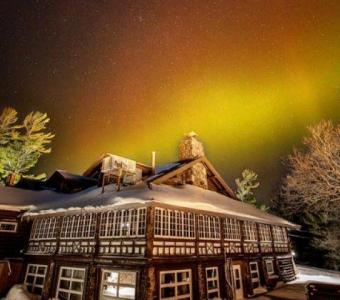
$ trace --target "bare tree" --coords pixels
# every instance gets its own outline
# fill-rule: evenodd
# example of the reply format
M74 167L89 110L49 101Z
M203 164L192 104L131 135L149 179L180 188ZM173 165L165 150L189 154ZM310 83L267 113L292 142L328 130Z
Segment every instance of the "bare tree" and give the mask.
M340 256L338 252L340 248L339 232L340 224L340 125L334 126L331 121L322 121L314 126L308 127L308 136L303 139L303 149L299 150L295 148L292 154L288 156L287 163L289 169L289 173L284 180L280 195L274 202L275 208L284 216L300 224L311 233L313 237L308 244L310 248L324 258L323 265L336 269L340 269Z
M331 218L338 218L340 211L340 125L335 126L329 121L322 121L317 125L308 128L310 136L303 138L303 143L305 147L304 151L294 149L293 154L289 155L288 160L288 164L290 171L284 182L281 196L285 201L286 215L295 214L306 210L312 213L322 213Z

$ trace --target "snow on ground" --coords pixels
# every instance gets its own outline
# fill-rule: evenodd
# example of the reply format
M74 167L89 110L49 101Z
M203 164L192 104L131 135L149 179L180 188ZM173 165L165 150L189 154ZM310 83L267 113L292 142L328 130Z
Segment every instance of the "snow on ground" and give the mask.
M340 284L340 274L339 272L324 270L326 269L321 269L317 268L301 266L297 266L298 270L300 273L297 279L288 283L289 284L304 284L310 282L316 282L334 284Z
M37 296L29 293L24 285L20 284L16 284L11 288L6 297L4 300L37 300L40 298Z
M329 276L321 275L312 275L300 274L297 279L291 282L288 283L291 284L295 284L313 282L325 283L334 284L340 284L340 278L333 277Z

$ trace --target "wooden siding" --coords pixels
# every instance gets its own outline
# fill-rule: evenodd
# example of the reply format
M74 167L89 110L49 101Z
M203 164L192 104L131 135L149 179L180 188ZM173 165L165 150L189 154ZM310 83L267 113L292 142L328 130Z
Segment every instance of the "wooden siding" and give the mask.
M200 213L219 218L220 233L219 238L199 237L198 214L195 213L194 224L195 237L169 237L155 236L154 222L155 218L155 207L149 206L146 212L146 221L145 236L110 238L101 238L99 233L100 229L100 213L97 213L95 225L95 235L89 239L78 239L66 240L60 238L61 216L59 222L56 240L46 240L30 241L26 255L26 263L44 264L48 266L42 299L47 299L56 295L59 270L63 266L85 268L86 275L83 299L99 299L102 269L125 270L131 270L137 272L136 299L159 299L159 272L166 270L173 270L190 269L192 278L192 299L206 299L206 267L218 267L220 294L222 298L230 298L231 291L226 281L231 282L233 278L226 278L225 264L227 259L233 264L237 264L241 266L244 291L245 296L252 296L255 292L252 287L249 267L249 263L257 261L260 273L260 282L263 287L273 287L279 279L283 280L282 271L282 266L292 269L292 260L282 260L283 255L289 256L290 247L289 241L283 242L274 241L272 225L270 228L271 241L260 241L259 224L256 225L256 241L244 241L243 222L245 221L240 220L241 235L239 240L228 240L225 235L224 225L224 218L220 214ZM265 259L273 259L275 271L275 276L268 276L266 270ZM67 253L60 251L64 241L71 243L72 251ZM112 251L112 247L125 247L127 251ZM49 251L44 250L52 241L56 247ZM93 247L92 251L79 251L79 247ZM128 251L129 247L134 249L142 246L144 251ZM38 243L39 251L35 253L32 248L34 243ZM103 251L104 247L108 247L110 251Z

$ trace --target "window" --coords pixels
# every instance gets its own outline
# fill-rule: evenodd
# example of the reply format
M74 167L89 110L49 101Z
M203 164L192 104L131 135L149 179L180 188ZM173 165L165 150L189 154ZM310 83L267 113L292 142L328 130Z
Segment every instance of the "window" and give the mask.
M258 263L256 262L250 262L249 264L250 268L250 272L252 285L253 289L260 287L260 278L259 274Z
M190 300L192 299L191 276L191 270L187 269L188 270L177 270L160 272L160 299L181 299Z
M131 299L135 299L136 289L136 272L119 271L109 270L103 270L102 275L101 290L101 294L100 299L103 300L115 299L116 300Z
M194 214L189 212L183 212L175 210L156 208L155 211L155 227L154 231L156 237L173 237L190 238L194 238L195 234Z
M286 234L286 229L283 227L277 226L273 226L273 231L274 241L281 242L286 242L288 241L287 232Z
M64 239L83 239L94 238L95 233L96 221L96 213L86 213L79 215L65 216L63 217L61 230L60 237Z
M42 295L45 279L46 274L47 270L47 266L45 265L32 264L28 264L24 283L26 285L27 289L30 293L41 295Z
M260 241L272 241L270 229L270 226L266 224L259 224L259 229Z
M268 260L269 259L265 260L267 273L269 276L275 274L274 268L273 261L272 259Z
M218 267L208 267L210 268L206 268L206 275L207 295L207 299L220 299L219 282Z
M225 218L224 221L224 235L225 239L230 240L240 240L241 238L240 221L235 219Z
M145 236L146 224L146 210L145 208L141 208L139 209L138 210L138 236Z
M5 221L1 221L0 224L0 232L10 232L15 233L17 230L17 222L7 221L9 222Z
M47 218L39 218L34 220L31 232L30 240L41 240L56 239L58 222L59 218L57 217L51 217Z
M83 295L84 286L85 278L85 268L60 267L58 283L56 297L62 300L81 300Z
M220 226L219 219L218 217L203 215L199 215L198 218L198 226L199 236L200 238L209 239L220 239Z
M139 209L117 210L108 211L101 213L100 220L100 237L104 238L107 237L126 237L145 236L146 218L146 208L137 208Z
M246 241L257 241L257 235L256 224L253 222L244 221L243 225L244 239Z

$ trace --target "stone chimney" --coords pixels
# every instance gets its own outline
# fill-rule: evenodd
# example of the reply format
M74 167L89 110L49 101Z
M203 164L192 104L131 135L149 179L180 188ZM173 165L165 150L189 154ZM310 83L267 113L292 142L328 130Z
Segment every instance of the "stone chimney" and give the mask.
M192 159L199 157L204 156L204 149L203 145L197 138L198 135L194 132L189 132L191 133L186 134L182 140L179 145L179 160L183 160Z
M178 154L179 160L186 160L195 159L201 157L205 155L204 150L203 144L197 139L197 133L191 132L184 136L179 145L179 152ZM201 187L205 189L208 188L206 168L202 163L197 163L190 168L184 175L183 181L188 184L190 184Z

